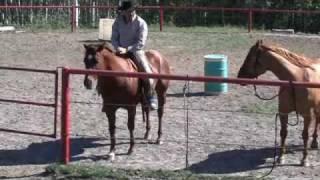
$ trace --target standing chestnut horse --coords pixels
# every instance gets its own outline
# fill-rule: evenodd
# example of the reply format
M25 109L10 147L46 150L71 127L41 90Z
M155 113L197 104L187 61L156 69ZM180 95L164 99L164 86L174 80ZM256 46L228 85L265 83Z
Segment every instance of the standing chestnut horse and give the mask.
M101 94L103 101L103 106L102 111L105 112L108 119L111 144L109 156L112 161L115 156L115 148L116 140L115 136L116 122L116 112L118 108L123 108L127 110L128 114L128 120L127 125L130 132L130 147L128 151L128 155L132 153L134 145L134 136L133 132L135 127L135 123L136 107L138 103L144 104L143 86L142 88L143 81L138 78L124 77L98 76L97 81L97 90L99 94ZM85 54L84 61L86 69L108 70L112 71L133 72L138 72L137 68L127 55L121 56L116 55L111 44L107 42L102 45L84 45L85 49ZM159 122L157 143L161 145L162 127L162 119L166 97L166 93L169 84L169 80L160 79L155 81L155 90L157 94L159 106L158 111L158 118ZM169 65L166 59L158 52L154 50L146 51L146 55L152 67L152 71L155 73L168 74L170 73ZM150 124L149 119L149 108L143 108L146 113L146 132L144 138L149 139ZM90 90L92 82L86 74L84 81L84 85Z
M262 40L258 40L256 44L252 46L238 74L238 78L255 78L267 71L271 71L275 75L281 80L307 82L320 82L320 64L317 62L302 56L293 53L283 48L268 46L262 43ZM279 163L284 163L284 155L286 151L285 142L287 135L288 113L295 111L304 118L304 126L302 134L304 148L303 153L303 157L300 164L307 167L309 164L307 156L309 132L308 132L311 122L313 116L315 116L315 125L311 147L316 149L318 148L317 137L317 131L320 120L320 88L290 87L280 87L279 94L279 104L278 108L281 125L280 135L281 137L281 141L280 154L278 160Z

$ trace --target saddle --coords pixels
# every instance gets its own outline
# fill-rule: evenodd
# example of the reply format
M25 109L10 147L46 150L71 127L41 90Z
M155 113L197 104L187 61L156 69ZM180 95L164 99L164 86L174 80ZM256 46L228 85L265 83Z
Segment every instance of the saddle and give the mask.
M140 66L136 63L135 56L130 52L123 54L116 54L117 56L122 58L126 60L130 64L134 71L138 72L142 72L139 67ZM140 88L141 94L142 92L142 97L141 102L142 104L147 105L147 99L146 94L148 94L147 92L151 87L148 86L146 80L146 79L139 78L139 83L141 84Z

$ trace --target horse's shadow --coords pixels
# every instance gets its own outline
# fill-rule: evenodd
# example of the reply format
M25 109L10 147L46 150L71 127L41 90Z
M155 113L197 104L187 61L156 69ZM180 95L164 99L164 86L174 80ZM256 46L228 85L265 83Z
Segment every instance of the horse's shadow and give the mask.
M38 143L31 143L27 148L23 149L18 149L0 150L0 166L12 166L16 165L35 164L44 164L53 163L61 161L61 147L62 145L60 140L56 140L54 141L50 141ZM72 138L70 142L71 142L71 157L82 154L86 148L95 148L101 146L105 146L105 144L101 144L96 141L104 140L100 138Z
M206 160L193 164L186 169L196 173L219 174L226 174L242 172L261 169L266 168L270 168L273 166L275 149L273 148L263 148L259 149L241 150L236 150L226 151L215 153L210 154ZM291 166L293 164L286 164ZM292 151L288 153L293 153Z
M37 143L31 143L27 148L23 149L18 149L0 150L0 167L3 166L27 165L33 164L37 165L54 163L61 162L62 158L62 145L61 140L50 141ZM103 138L92 138L82 137L80 138L71 138L70 141L70 161L76 161L88 159L95 161L107 159L107 153L109 149L110 143L102 143L109 139ZM91 155L87 156L82 154L86 151L84 149L101 147L102 146L106 146L105 148L106 154L99 156ZM146 142L141 138L135 138L142 141L136 142L136 144L142 144L151 143ZM130 143L129 141L125 141L121 142L118 142L117 145L126 145ZM115 154L118 156L127 155L127 152Z

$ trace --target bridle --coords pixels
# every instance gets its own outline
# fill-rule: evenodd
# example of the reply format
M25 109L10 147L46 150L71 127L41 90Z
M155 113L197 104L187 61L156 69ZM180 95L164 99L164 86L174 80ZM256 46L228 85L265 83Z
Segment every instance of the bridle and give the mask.
M262 97L261 94L260 96L257 90L257 88L255 84L253 84L253 85L255 96L262 100L272 100L279 96L281 92L281 89L279 93L269 98ZM256 70L258 66L258 59L259 59L261 55L261 51L260 47L257 47L256 57L254 63L254 72L255 76L257 74ZM258 76L256 76L255 78L257 81L258 77Z

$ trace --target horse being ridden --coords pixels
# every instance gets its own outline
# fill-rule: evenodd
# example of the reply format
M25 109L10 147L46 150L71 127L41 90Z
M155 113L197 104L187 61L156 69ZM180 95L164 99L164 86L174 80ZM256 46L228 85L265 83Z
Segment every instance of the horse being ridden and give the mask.
M127 110L128 114L128 128L130 132L130 147L128 151L128 155L132 153L134 145L134 136L133 132L135 127L135 123L136 107L138 103L142 102L143 94L141 82L138 78L124 77L98 76L97 81L97 90L102 97L103 101L103 106L102 111L105 112L108 119L111 142L110 152L109 154L113 161L115 154L115 147L116 141L115 137L116 121L116 110L119 108L123 108ZM137 72L137 68L128 57L118 56L113 51L110 44L106 44L102 45L84 45L85 49L86 49L84 61L86 69L92 69L127 72ZM158 127L158 134L157 143L161 145L162 127L162 119L166 97L166 92L168 88L169 82L168 80L160 79L156 81L155 89L159 103L158 114L158 118L159 122ZM151 50L146 52L146 56L148 57L154 73L168 74L170 73L168 61L157 51ZM149 108L143 108L146 112L146 128L145 139L149 138L150 125L149 118ZM90 89L91 81L86 74L84 81L86 87Z
M151 69L144 51L145 46L148 34L148 27L146 21L142 18L136 14L137 3L132 1L121 1L118 8L119 16L115 20L112 26L111 42L118 54L124 54L128 52L132 55L134 61L138 67L140 71L149 73L153 73ZM158 102L156 97L154 93L154 83L153 79L149 78L144 80L144 86L148 103L149 103L151 110L154 110L158 108Z
M262 43L262 40L258 40L256 44L252 46L245 60L238 73L238 78L255 78L267 71L273 72L280 80L310 82L320 82L320 64L305 57L293 53L283 48L268 46ZM317 137L317 131L320 120L320 88L290 87L281 86L279 91L278 108L281 126L280 134L281 140L280 154L278 158L279 163L284 163L284 155L286 151L285 142L287 136L288 116L289 113L295 111L304 118L304 126L302 134L303 142L304 144L303 157L300 164L307 167L309 164L307 156L308 154L308 141L309 133L308 131L313 117L315 114L315 126L313 134L313 140L311 146L313 148L318 148Z

